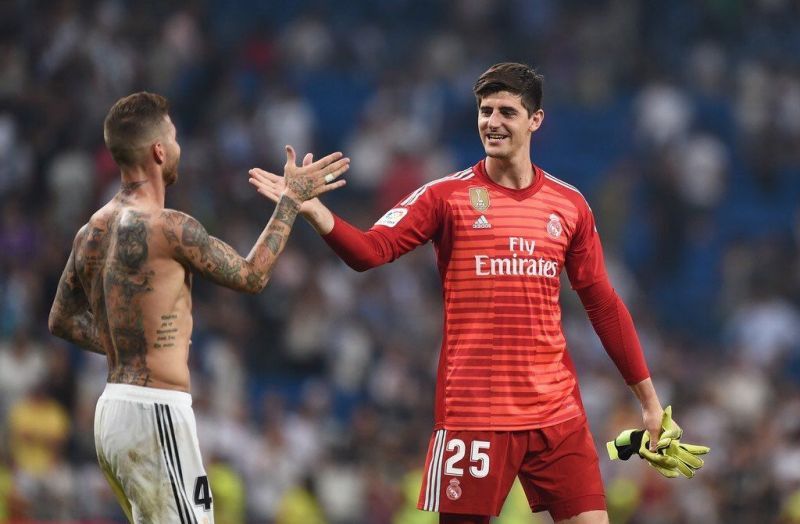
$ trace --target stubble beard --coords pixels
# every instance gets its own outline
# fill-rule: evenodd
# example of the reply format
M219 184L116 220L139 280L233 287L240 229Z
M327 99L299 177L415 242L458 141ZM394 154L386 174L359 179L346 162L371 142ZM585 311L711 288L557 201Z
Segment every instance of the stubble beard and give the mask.
M175 169L163 173L163 179L165 187L168 187L176 183L178 176L177 170Z
M507 148L501 148L493 149L489 147L488 142L484 147L486 156L500 160L508 159L512 157L512 151Z
M178 176L178 167L179 159L176 159L175 163L168 169L165 169L162 174L163 179L165 187L168 187L176 183Z

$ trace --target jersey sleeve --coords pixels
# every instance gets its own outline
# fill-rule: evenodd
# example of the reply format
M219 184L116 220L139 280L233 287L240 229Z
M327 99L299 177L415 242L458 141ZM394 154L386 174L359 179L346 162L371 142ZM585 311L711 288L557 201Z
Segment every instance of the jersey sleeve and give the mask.
M358 271L363 271L392 261L431 239L439 229L442 215L440 207L441 202L430 188L424 186L409 195L386 213L366 232L361 231L334 214L334 226L331 232L322 237L328 244L349 266Z
M579 206L579 214L575 232L572 238L566 255L565 264L572 288L577 290L607 279L602 247L595 223L593 214L585 200L581 199Z
M633 320L628 309L606 279L586 287L578 289L577 292L592 325L606 351L624 378L627 384L632 385L640 382L650 376L641 345L634 326Z
M593 326L607 352L628 384L636 384L650 376L641 346L629 311L611 286L605 267L603 251L592 212L587 203L581 199L581 206L575 232L569 247L565 263L571 284L578 294Z

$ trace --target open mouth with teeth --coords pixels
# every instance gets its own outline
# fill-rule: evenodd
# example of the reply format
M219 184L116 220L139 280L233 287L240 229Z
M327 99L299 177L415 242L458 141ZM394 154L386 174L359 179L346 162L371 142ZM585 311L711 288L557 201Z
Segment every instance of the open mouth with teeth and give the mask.
M489 142L499 142L509 137L507 135L497 134L487 134L486 137Z

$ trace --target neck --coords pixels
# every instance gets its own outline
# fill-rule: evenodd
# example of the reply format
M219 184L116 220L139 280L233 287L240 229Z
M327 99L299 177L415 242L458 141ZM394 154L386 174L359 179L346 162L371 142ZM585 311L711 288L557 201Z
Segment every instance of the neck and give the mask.
M165 187L161 173L154 170L150 170L145 167L126 167L121 169L121 187L118 195L122 198L131 202L154 203L160 207L164 207L165 199Z
M487 176L496 183L504 187L515 189L524 189L531 185L534 181L535 174L531 163L529 154L517 155L511 158L486 157L485 165Z

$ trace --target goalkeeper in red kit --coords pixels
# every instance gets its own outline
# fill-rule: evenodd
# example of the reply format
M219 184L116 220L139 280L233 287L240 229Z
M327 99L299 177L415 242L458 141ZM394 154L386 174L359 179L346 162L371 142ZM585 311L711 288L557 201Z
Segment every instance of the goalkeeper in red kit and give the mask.
M441 524L486 523L499 512L516 476L520 479L533 511L549 511L556 522L595 523L608 522L598 458L579 395L576 378L561 325L559 294L562 267L566 272L608 354L642 405L644 431L627 430L608 446L613 459L639 454L668 477L699 468L701 448L680 443L680 429L662 408L654 388L630 314L610 284L592 211L580 191L531 163L531 137L543 123L542 77L527 65L506 62L489 68L473 87L478 106L478 131L487 156L471 167L426 184L407 196L364 233L335 215L316 198L303 204L301 213L350 267L363 271L392 261L420 245L433 240L444 293L445 320L436 387L435 416L418 505L420 509L439 512ZM250 181L261 193L275 200L283 190L283 177L254 168Z

